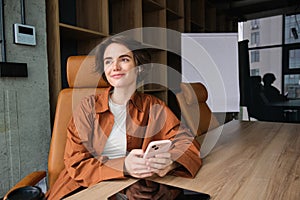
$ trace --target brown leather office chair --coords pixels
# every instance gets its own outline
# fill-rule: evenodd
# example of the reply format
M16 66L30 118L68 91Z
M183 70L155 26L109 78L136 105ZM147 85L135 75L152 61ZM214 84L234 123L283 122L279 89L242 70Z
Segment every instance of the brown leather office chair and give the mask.
M204 85L200 82L194 83L184 83L180 83L181 92L177 93L176 97L180 107L183 118L186 124L190 129L200 143L202 143L203 137L200 137L208 131L219 126L219 123L217 119L213 114L208 106L206 102L208 98L208 93Z
M48 161L48 189L52 186L58 177L59 173L61 172L64 167L64 153L66 140L67 130L67 125L71 117L72 113L72 109L76 107L81 100L83 98L88 95L97 93L100 90L104 88L110 86L102 79L100 79L100 75L94 71L95 60L94 56L72 56L68 58L67 65L67 77L69 88L63 89L60 93L58 97L55 116L50 147ZM47 175L45 171L38 171L30 174L24 178L19 182L5 195L5 199L10 192L18 188L25 186L34 186Z

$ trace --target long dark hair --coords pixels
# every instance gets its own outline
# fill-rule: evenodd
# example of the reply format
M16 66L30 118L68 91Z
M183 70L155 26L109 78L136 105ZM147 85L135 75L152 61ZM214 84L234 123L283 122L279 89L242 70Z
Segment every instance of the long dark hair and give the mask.
M96 51L95 60L96 64L95 69L98 73L102 74L102 78L107 82L108 82L104 72L104 53L106 49L110 44L115 43L121 44L125 46L131 51L132 51L134 59L136 66L140 66L151 62L151 56L147 47L136 40L133 39L122 35L116 35L118 36L113 36L109 37L98 45ZM140 73L144 72L146 70L140 70L141 72Z

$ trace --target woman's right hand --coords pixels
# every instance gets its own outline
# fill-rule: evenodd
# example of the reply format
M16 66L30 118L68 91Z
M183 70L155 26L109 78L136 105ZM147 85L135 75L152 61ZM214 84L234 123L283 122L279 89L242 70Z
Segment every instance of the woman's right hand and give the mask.
M134 149L129 153L125 159L125 169L128 174L133 177L138 178L144 178L152 176L154 174L146 164L146 162L144 158L143 160L143 155L144 153L142 149Z

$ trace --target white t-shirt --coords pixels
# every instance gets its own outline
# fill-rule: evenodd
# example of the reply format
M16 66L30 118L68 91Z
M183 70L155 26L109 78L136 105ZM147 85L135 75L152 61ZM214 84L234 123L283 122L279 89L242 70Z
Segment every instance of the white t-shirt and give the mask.
M105 146L103 151L102 156L108 156L110 160L111 159L122 157L126 155L127 144L126 137L126 105L121 105L114 103L109 97L109 103L110 111L113 113L114 117L114 124L110 135Z

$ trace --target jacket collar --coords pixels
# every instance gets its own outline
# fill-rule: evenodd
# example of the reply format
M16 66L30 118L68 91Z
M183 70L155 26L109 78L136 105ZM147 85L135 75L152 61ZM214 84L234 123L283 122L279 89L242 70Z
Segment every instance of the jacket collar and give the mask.
M140 112L143 112L143 101L142 94L140 92L136 91L134 93L129 100L129 104L130 103L136 107Z
M113 87L110 86L102 92L96 96L95 103L95 109L96 113L101 113L105 112L109 110L109 98L110 94L113 90ZM143 112L143 101L141 92L135 91L131 97L128 102L129 105L129 103L131 104L135 107L141 112Z

